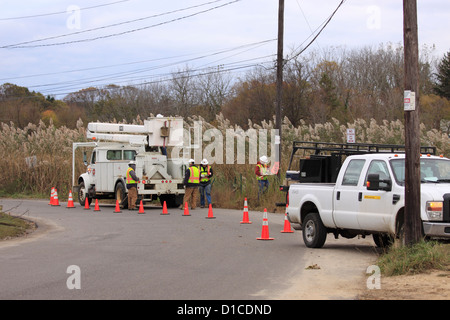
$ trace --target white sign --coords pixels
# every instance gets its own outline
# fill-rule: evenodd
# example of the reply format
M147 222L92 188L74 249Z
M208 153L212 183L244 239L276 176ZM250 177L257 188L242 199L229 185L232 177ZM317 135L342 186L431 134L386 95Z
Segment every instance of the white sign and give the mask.
M415 92L409 90L405 90L404 93L404 111L414 111L415 109Z
M355 129L347 129L347 143L354 143L356 142L355 135Z

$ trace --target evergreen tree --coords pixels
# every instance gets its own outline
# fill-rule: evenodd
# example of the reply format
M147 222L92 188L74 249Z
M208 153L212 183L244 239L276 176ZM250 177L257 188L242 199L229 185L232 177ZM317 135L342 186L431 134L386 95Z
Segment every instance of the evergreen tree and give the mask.
M445 98L450 99L450 51L444 55L444 57L438 67L438 73L436 74L437 80L436 84L434 88L435 93L440 96Z

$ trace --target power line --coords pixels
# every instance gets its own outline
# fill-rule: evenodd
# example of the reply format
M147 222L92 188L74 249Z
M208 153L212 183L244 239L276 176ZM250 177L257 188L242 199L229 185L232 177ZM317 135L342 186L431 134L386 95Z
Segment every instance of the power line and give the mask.
M68 12L66 11L59 11L57 12L56 12L40 14L25 16L14 17L6 18L0 18L0 21L15 20L25 19L41 17L54 15L65 14ZM108 6L120 3L131 1L132 0L120 0L122 1L118 1L110 3L98 5L82 8L79 9L80 11L92 9L102 7Z
M268 43L275 41L277 39L270 39L261 41L247 44L235 47L223 49L209 53L207 52L195 57L161 65L151 67L144 69L137 69L126 72L137 72L141 70L147 71L159 69L193 61L211 57L220 55L226 53L244 49L244 51L237 53L231 56L234 56L240 54L247 51L252 50ZM28 75L17 77L1 78L0 81L7 81L9 82L14 79L30 78L37 77L41 77L55 75L60 75L79 72L97 70L144 63L167 60L171 60L177 58L192 56L194 53L190 54L187 54L175 56L159 58L137 61L129 62L118 64L77 69L64 71L39 74ZM214 61L210 62L210 64L230 57L230 56ZM41 86L47 86L46 84ZM39 87L38 85L33 87Z
M34 45L23 45L26 44L33 43L42 41L52 39L63 37L80 33L87 32L88 30L76 32L71 34L58 36L30 41L2 46L0 48L5 49L27 48L31 48L53 46L71 44L76 43L93 41L122 35L136 32L152 28L171 23L189 18L205 13L242 1L243 0L234 0L221 5L220 5L200 11L195 13L165 21L152 25L134 29L111 34L107 35L84 39L62 42L46 44ZM151 16L144 18L123 22L122 24L134 22L140 20L148 19L155 16ZM196 7L221 1L224 0L217 0L201 5L195 6ZM120 24L115 24L101 28L103 28L120 25ZM178 11L185 10L188 8L176 10ZM95 30L94 28L89 31ZM100 27L95 29L101 29Z
M314 42L325 28L329 23L332 19L341 6L345 3L346 0L341 0L340 4L337 7L329 17L329 18L322 23L323 26L310 42L302 49L296 54L295 54L290 58L286 61L289 61L296 58L305 51L306 51L309 46ZM314 34L313 32L302 44Z

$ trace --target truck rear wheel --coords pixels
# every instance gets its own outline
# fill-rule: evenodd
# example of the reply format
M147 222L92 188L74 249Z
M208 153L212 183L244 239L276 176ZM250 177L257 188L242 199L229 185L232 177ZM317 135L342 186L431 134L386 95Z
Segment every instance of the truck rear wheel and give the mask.
M323 247L327 236L327 232L325 227L322 222L318 213L316 212L312 212L307 214L302 224L302 233L304 242L307 247L312 248L319 248Z

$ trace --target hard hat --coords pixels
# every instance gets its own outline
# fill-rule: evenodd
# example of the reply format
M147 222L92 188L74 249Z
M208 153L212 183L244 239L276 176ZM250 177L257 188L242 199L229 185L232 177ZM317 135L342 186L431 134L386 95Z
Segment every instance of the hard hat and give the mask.
M162 114L158 114L157 113L156 118L163 118L163 115Z
M135 161L131 161L130 160L129 165L136 165L136 162Z
M195 160L194 159L190 159L189 162L190 163L195 163Z
M201 162L202 165L208 165L208 163L207 159L203 159Z
M260 157L260 159L261 163L265 163L264 164L269 162L268 158L266 157L268 156L264 156Z

